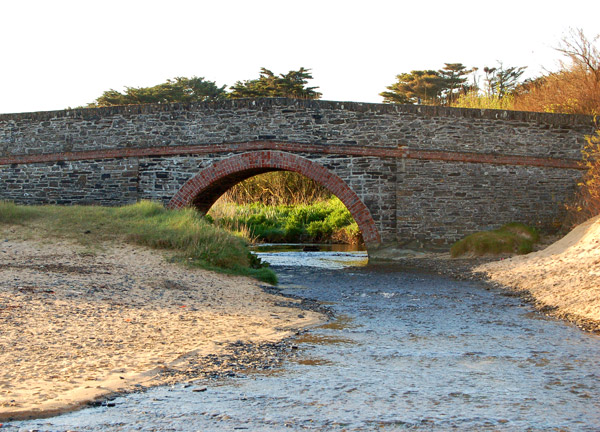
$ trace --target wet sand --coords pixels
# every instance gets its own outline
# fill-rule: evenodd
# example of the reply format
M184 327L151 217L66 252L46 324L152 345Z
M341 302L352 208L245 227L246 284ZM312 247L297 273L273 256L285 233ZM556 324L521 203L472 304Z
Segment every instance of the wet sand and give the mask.
M0 420L44 417L75 409L113 393L133 391L146 387L188 380L210 371L217 374L228 367L227 359L249 364L269 345L287 338L297 330L324 321L324 315L295 307L299 300L287 299L265 292L257 281L247 278L222 275L167 262L162 252L128 245L105 245L95 253L69 242L18 241L10 240L0 239L0 398Z

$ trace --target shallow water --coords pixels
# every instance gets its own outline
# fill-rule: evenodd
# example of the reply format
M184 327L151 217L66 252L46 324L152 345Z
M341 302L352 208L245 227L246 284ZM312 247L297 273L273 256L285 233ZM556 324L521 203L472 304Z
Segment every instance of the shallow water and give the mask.
M12 424L8 429L27 430L220 430L386 430L594 431L600 429L600 338L583 332L571 325L538 314L520 300L474 282L453 281L436 275L399 270L391 266L363 266L364 252L301 252L288 251L277 257L280 285L285 292L321 300L335 311L337 319L298 337L297 345L283 369L269 374L253 374L223 381L198 384L208 389L197 393L198 386L163 387L114 399L114 407L97 407L53 418Z

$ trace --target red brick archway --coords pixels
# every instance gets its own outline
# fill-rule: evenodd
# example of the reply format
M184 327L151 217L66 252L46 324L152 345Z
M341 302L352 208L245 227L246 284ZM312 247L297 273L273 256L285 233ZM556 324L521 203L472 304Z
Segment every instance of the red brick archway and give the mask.
M226 191L237 183L255 175L271 171L285 170L297 172L314 180L325 187L340 199L348 209L360 228L365 242L367 246L377 246L381 241L379 233L369 210L352 189L338 176L322 166L307 159L293 154L279 151L255 151L241 154L219 161L204 169L191 179L185 183L168 204L168 208L180 208L188 206L194 206L206 213L217 199Z

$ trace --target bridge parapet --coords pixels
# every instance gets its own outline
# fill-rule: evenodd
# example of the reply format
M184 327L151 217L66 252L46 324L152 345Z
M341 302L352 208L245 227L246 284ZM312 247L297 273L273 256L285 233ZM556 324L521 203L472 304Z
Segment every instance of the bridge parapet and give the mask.
M119 149L207 145L268 140L331 146L381 147L391 148L407 147L413 150L429 150L579 159L584 135L593 131L593 119L589 116L424 106L277 99L235 100L211 103L183 104L157 104L0 115L0 157L23 155Z

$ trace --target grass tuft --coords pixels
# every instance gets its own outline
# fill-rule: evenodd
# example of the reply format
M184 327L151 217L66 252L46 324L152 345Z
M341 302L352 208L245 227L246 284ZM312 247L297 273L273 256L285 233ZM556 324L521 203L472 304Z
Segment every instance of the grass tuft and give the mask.
M533 246L539 239L539 234L535 229L521 223L514 222L507 224L496 230L480 232L472 234L457 242L453 245L450 251L452 257L457 257L469 253L474 255L497 254L506 253L527 254L533 250Z
M125 241L154 248L174 251L184 261L200 267L235 274L249 275L264 281L276 282L276 276L272 270L260 266L253 260L244 240L206 221L201 214L192 209L176 210L168 210L158 202L142 201L135 204L119 207L79 206L22 206L4 202L0 203L0 225L21 225L46 238L62 238L74 240L88 247L100 246L104 242L114 242Z

